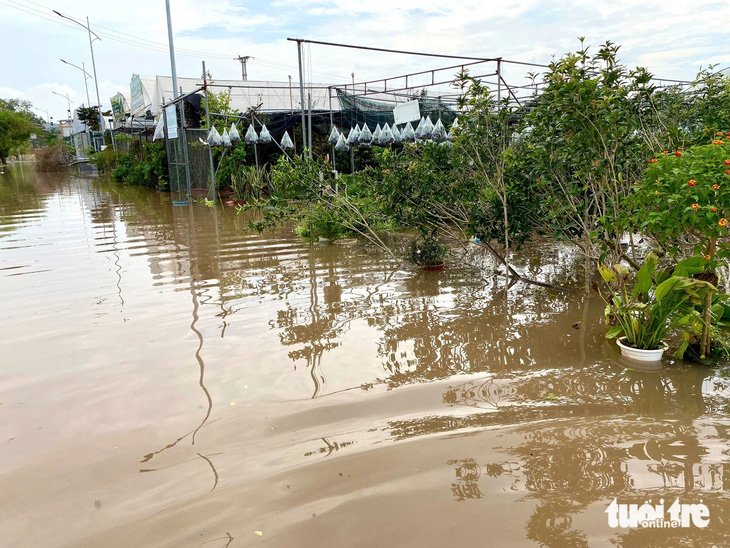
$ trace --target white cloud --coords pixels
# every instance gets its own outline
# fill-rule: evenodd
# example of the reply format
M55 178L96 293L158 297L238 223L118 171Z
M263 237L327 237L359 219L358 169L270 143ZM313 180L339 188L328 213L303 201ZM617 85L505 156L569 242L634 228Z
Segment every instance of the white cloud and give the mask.
M701 64L727 63L730 42L722 25L712 23L730 20L730 3L707 0L692 2L673 0L636 2L632 0L517 0L512 2L464 0L457 2L363 0L280 0L268 3L230 0L203 3L190 0L171 1L179 76L197 76L201 71L201 56L186 56L191 50L205 56L209 70L219 79L239 79L241 66L232 59L238 54L255 56L248 66L250 79L285 80L290 75L297 81L297 57L295 43L285 41L288 36L335 42L462 55L493 56L542 63L578 47L577 36L585 36L593 51L607 39L622 45L621 59L631 66L642 65L661 77L691 79ZM86 103L81 73L60 63L59 56L92 70L86 35L81 28L63 26L0 4L0 19L4 24L3 43L12 44L14 54L6 55L0 94L13 91L62 117L66 102L49 91L66 88L72 100ZM94 42L102 102L108 106L108 98L120 90L127 91L131 74L169 74L169 56L166 50L167 32L164 3L136 0L117 3L82 0L66 0L59 9L72 16L89 17L93 28L103 33L101 42ZM357 80L372 79L452 64L450 60L383 54L311 45L305 48L308 79L330 83L347 83L354 72ZM523 85L528 67L514 66L504 68L509 81ZM12 0L32 11L41 9L38 4L51 6L50 0ZM121 41L152 40L146 50ZM54 21L60 19L47 10L43 14Z

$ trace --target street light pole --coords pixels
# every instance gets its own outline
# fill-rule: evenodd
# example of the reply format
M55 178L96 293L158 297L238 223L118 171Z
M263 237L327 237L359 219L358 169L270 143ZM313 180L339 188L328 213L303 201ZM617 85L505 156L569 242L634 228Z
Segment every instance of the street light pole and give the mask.
M87 101L86 105L91 107L87 80L93 78L85 70L85 66L83 62L81 67L74 64L68 62L60 58L60 61L79 70L83 72L84 76L85 88L87 97Z
M91 31L89 23L89 18L87 17L87 23L86 25L70 17L66 16L55 10L52 11L62 18L66 19L75 23L87 30L88 34L92 60L92 64L94 76L97 99L97 103L99 118L99 124L100 130L103 135L104 127L98 85L98 79L95 66L95 60L93 46L93 40L97 39L101 41L100 37ZM94 35L94 39L92 39L92 34Z
M94 55L91 35L92 33L89 26L89 19L87 16L87 29L88 33L92 59L92 64L96 91L98 108L99 110L99 116L100 130L103 136L104 129L103 118L100 100L97 75L95 65L95 60ZM94 35L100 40L101 40L98 36Z
M64 98L66 98L68 103L68 114L70 118L71 116L71 106L70 106L72 102L69 97L68 94L64 95L61 94L54 91L52 91L52 93Z

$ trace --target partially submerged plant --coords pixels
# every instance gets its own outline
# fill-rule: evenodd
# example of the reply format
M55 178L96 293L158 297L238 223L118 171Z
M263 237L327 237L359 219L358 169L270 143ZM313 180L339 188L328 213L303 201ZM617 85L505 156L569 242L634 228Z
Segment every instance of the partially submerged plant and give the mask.
M413 263L419 266L435 266L443 264L445 256L448 254L449 250L448 246L440 244L437 238L433 236L429 236L424 238L413 241L410 246L408 255L408 259Z
M682 262L671 273L667 270L657 270L657 256L650 252L645 259L644 265L638 270L632 288L629 283L631 274L628 268L617 263L610 268L603 264L599 264L599 271L608 288L608 296L599 293L606 303L605 315L608 327L607 338L623 337L627 346L639 349L651 350L660 348L670 327L670 322L678 312L685 310L687 306L699 306L703 304L705 293L715 291L714 286L708 282L681 275L683 268Z

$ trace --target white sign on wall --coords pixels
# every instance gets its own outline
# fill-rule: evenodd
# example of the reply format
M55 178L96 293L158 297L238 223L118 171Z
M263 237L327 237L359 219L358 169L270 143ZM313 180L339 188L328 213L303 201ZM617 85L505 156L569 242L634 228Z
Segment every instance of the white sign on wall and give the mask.
M404 124L413 121L419 121L421 117L420 112L419 104L418 100L415 100L396 105L393 111L394 119L396 124Z
M169 139L173 139L178 138L178 132L176 112L176 105L170 105L165 107L165 113L167 126L168 136Z

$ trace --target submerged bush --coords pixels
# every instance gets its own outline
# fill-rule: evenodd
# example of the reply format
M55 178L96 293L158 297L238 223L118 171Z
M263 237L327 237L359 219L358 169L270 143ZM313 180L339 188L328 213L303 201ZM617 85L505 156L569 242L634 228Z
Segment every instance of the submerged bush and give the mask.
M65 171L68 167L69 163L69 159L67 151L67 146L64 144L56 144L42 147L34 151L36 162L36 169L40 172L44 172Z
M434 266L441 265L449 251L449 247L439 243L438 239L432 236L416 240L411 243L408 254L408 259L414 264L420 266Z
M132 185L161 189L167 188L169 184L168 177L167 155L164 143L143 143L139 160L135 155L127 154L121 155L116 163L117 167L112 172L112 180Z

